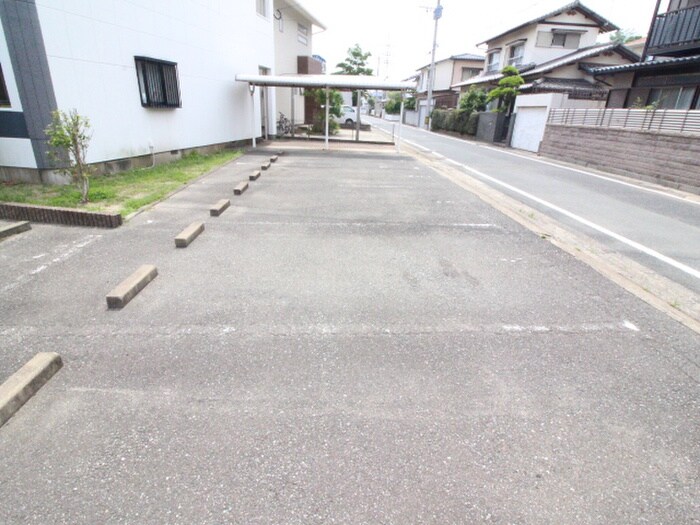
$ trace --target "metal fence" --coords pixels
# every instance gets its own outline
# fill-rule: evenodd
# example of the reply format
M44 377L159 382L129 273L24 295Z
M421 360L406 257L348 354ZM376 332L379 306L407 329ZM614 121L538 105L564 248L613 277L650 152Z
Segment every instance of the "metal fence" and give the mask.
M634 109L551 109L548 118L548 124L556 125L619 128L634 130L696 134L700 134L700 110L656 110Z

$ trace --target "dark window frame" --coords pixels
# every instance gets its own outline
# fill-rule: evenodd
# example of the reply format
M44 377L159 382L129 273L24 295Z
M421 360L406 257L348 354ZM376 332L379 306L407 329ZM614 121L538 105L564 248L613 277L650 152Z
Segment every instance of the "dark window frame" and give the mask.
M135 56L135 61L138 85L142 107L151 108L181 108L182 104L177 63L149 57Z
M0 107L11 107L11 100L10 102L9 94L2 69L2 65L0 63Z

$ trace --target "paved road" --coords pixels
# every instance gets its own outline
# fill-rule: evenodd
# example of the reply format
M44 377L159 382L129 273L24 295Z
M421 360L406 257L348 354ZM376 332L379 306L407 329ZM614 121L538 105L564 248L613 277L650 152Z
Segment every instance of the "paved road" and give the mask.
M476 143L404 126L403 137L411 143L445 157L450 162L471 168L470 173L484 182L577 230L700 294L700 198L695 196L685 199L664 190L652 191L634 183L625 183L613 178L605 178L585 171L556 166L549 159L536 157L520 152ZM385 130L392 130L392 123L368 117L373 125Z
M64 357L64 368L0 430L0 521L3 525L162 524L565 524L696 523L700 515L699 336L613 284L590 268L413 159L384 148L375 152L290 150L240 197L231 196L233 186L260 164L260 157L245 156L112 231L36 225L31 231L0 243L0 377L5 377L37 351L56 350ZM157 265L160 275L122 311L106 311L105 294L144 262ZM206 221L206 231L186 249L175 249L172 238L194 220ZM233 197L233 206L217 219L208 217L208 206L224 197Z

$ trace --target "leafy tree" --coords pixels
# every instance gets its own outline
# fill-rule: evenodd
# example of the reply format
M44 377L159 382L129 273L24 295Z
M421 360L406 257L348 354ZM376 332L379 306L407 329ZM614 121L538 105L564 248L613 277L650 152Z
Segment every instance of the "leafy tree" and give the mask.
M609 35L610 42L618 44L623 44L642 38L640 35L636 35L633 31L629 30L618 30Z
M89 119L78 114L77 110L73 109L67 113L57 109L52 114L52 122L45 130L51 149L49 153L55 162L63 164L67 162L67 166L59 168L60 172L68 173L81 192L81 203L88 203L89 180L92 170L86 161L86 155L91 137Z
M390 92L385 103L384 108L385 112L389 114L393 114L397 115L400 114L401 104L401 92ZM415 110L416 106L416 101L414 97L404 98L404 110Z
M490 91L487 96L487 103L495 100L499 101L498 111L505 112L510 111L513 102L519 93L519 87L523 85L524 81L517 69L513 66L506 66L501 72L503 76L498 83L498 87Z
M470 114L474 112L483 111L486 109L487 99L487 93L482 89L471 87L468 91L461 96L459 102L459 109L467 112Z
M312 99L315 106L320 109L316 112L312 126L312 131L319 133L325 133L325 115L326 93L325 89L306 89L305 96ZM329 113L331 116L340 117L342 113L343 98L339 92L335 90L329 90ZM339 126L337 122L331 118L329 125L329 133L333 134L337 133Z
M355 75L360 75L371 76L373 73L373 69L367 66L367 61L371 54L370 52L364 52L358 44L355 44L354 46L348 49L346 59L335 66L339 70L334 74ZM357 91L352 91L352 105L357 107ZM363 90L362 96L366 97L367 93Z

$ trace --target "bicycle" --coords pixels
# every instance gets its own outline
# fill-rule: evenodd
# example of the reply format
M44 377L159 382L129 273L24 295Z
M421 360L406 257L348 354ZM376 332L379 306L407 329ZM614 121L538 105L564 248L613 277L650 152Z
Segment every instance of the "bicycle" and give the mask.
M290 120L281 112L279 112L280 117L277 123L277 129L278 135L292 135L293 126Z

